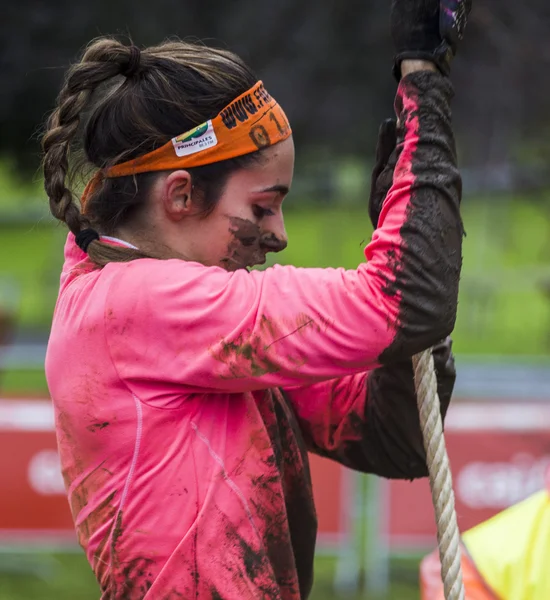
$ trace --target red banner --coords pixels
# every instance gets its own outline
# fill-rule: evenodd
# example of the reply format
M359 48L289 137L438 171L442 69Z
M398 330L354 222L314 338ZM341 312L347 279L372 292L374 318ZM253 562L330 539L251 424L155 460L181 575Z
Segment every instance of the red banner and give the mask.
M452 467L459 527L464 530L482 521L543 487L545 470L550 466L550 404L479 404L455 402L449 411L446 423L446 440ZM23 542L75 543L75 536L60 470L55 438L52 406L48 400L18 400L0 400L0 544ZM381 482L387 512L385 522L381 517L382 535L388 534L391 547L432 547L435 542L435 528L431 497L427 480L413 482L399 481ZM319 524L319 542L326 547L336 547L347 542L352 530L353 479L351 472L328 460L311 456L311 467Z
M0 544L5 545L24 543L75 544L76 539L59 463L54 427L53 409L49 400L14 399L10 400L0 400L0 502ZM336 463L314 456L310 460L319 525L319 542L326 547L342 545L347 540L351 525L348 507L353 495L350 491L352 480L349 472L341 468Z
M454 403L447 416L445 434L452 471L459 528L463 531L487 519L544 487L546 473L550 467L550 404ZM391 547L407 548L432 547L436 543L434 515L428 480L413 481L391 481L382 485L388 512L386 524Z
M0 496L0 544L36 543L75 544L76 538L61 475L54 428L53 411L49 400L0 400Z

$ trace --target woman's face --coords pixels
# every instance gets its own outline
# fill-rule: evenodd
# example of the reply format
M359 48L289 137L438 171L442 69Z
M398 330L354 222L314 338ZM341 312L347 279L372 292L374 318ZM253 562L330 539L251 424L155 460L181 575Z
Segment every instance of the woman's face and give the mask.
M287 244L282 208L282 203L292 184L294 165L294 145L291 137L264 150L260 160L230 176L215 208L207 217L197 215L181 220L181 240L186 242L182 253L189 259L208 265L216 265L230 271L265 263L267 252L277 252L283 250Z

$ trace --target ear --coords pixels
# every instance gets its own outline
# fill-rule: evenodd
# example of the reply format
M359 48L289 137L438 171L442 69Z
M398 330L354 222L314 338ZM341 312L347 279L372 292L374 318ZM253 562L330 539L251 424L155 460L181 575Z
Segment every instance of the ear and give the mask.
M165 213L170 220L178 221L185 217L190 215L194 210L192 198L192 182L190 172L183 170L171 172L164 181L162 193L162 202Z

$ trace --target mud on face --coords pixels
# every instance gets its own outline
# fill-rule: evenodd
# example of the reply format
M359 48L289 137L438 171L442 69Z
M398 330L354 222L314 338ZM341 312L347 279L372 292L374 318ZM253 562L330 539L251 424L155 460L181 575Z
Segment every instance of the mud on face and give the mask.
M287 245L286 241L280 240L272 233L262 233L261 228L251 221L237 217L229 217L230 225L229 230L233 238L228 245L225 257L220 262L222 267L229 271L233 271L265 263L267 252L278 252L284 249Z

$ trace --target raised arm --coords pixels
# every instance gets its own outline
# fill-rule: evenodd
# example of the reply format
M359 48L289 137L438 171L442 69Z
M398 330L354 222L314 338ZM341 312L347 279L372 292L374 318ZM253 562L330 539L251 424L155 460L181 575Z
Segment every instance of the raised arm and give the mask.
M398 117L397 143L392 186L381 207L378 227L382 227L389 207L388 203L402 176L403 167L410 164L412 178L410 188L411 203L400 233L403 239L401 260L395 269L396 281L391 288L401 295L400 310L401 323L392 345L381 355L381 363L416 353L419 349L409 350L415 343L429 336L429 322L449 319L443 337L449 334L454 324L461 262L461 244L463 232L459 210L462 188L456 162L456 153L451 121L450 103L453 93L451 83L436 72L421 70L411 72L401 80L396 101L396 113ZM408 127L417 131L416 144L407 144ZM423 343L425 349L431 343Z
M368 373L286 390L286 397L293 406L310 450L338 461L351 468L388 477L411 478L425 476L427 472L423 445L418 416L412 364L410 359L401 359L378 368ZM377 148L377 161L374 169L369 204L369 212L374 228L378 225L387 195L391 187L396 165L402 151L402 144L396 146L396 134L402 137L402 131L395 131L395 120L382 123ZM449 337L445 342L437 345L433 352L443 419L450 401L455 378L454 362L451 352L451 342ZM434 164L420 164L419 168L447 168L445 153L435 156ZM417 68L431 67L425 63L419 63ZM411 68L408 61L404 67Z

